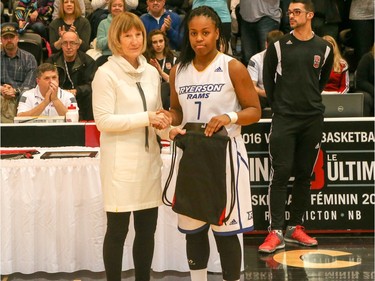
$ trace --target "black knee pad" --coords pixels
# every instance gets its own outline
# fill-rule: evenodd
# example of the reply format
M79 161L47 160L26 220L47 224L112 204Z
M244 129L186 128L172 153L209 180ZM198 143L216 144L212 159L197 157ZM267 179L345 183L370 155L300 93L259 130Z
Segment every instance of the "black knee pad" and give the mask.
M187 242L186 247L188 262L190 270L196 270L208 268L207 267L210 252L209 245L208 232L208 228L207 228L199 232L190 234L186 234L186 240Z

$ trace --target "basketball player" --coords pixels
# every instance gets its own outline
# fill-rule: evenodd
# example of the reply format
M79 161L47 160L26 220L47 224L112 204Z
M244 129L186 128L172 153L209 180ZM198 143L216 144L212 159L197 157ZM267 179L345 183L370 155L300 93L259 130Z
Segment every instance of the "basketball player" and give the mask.
M188 123L205 123L204 135L208 138L214 138L214 134L225 127L231 142L234 168L236 196L227 200L235 200L233 210L226 222L221 225L216 225L184 215L179 214L178 227L181 232L186 234L187 248L187 257L192 281L198 281L207 280L207 265L210 251L209 247L208 230L212 229L220 256L223 275L223 279L229 281L235 281L240 279L241 260L242 254L239 240L237 234L253 230L253 224L249 178L248 155L241 134L241 126L256 123L260 118L261 113L259 101L250 77L244 65L235 59L218 51L221 38L220 19L211 7L202 6L193 10L187 19L182 50L180 56L180 63L173 68L170 74L171 94L171 113L173 120L173 125L179 125L183 126ZM185 134L186 131L177 127L171 130L170 134L171 140L178 134ZM195 194L186 194L185 198L192 204L197 200ZM204 173L215 174L215 163L210 164L211 169ZM201 177L193 177L205 179L208 175L202 173ZM178 174L184 172L180 165Z

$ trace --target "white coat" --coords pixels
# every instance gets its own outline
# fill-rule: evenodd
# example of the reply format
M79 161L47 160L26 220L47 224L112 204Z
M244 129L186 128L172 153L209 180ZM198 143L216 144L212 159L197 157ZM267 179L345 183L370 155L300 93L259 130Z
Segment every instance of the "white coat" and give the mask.
M93 109L96 125L101 133L100 140L100 169L101 181L104 198L104 207L106 212L126 212L152 208L161 205L161 173L162 161L160 155L160 149L156 137L156 130L149 123L148 113L144 111L142 100L135 82L140 82L146 98L148 112L163 109L160 94L160 81L158 72L153 66L149 65L143 56L139 56L139 67L136 69L121 56L111 56L107 62L97 70L92 84L93 92ZM145 126L149 131L149 152L145 147Z

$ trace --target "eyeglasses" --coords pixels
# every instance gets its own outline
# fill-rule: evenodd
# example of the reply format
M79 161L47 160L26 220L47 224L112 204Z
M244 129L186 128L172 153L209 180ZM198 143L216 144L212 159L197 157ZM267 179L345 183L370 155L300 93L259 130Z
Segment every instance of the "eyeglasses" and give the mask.
M290 10L286 12L286 16L288 16L289 17L292 13L294 16L298 16L302 13L308 13L311 11L306 11L298 9L295 9L291 11L292 10Z
M64 41L63 43L62 41L62 46L66 47L69 46L69 45L74 47L75 46L79 45L79 43L78 42L74 42Z
M156 3L160 3L164 0L149 0L147 1L151 3L158 2Z

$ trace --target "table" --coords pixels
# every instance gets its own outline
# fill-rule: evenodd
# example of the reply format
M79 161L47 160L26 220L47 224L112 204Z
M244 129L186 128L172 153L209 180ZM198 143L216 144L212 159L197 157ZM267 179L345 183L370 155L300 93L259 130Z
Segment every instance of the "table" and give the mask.
M80 270L89 270L95 272L104 271L102 255L102 244L104 237L106 225L106 219L103 207L99 173L99 158L72 158L68 159L43 159L1 160L1 223L0 227L1 235L1 274L6 275L16 272L27 274L39 271L52 272L72 272ZM155 238L155 252L152 266L153 270L158 272L167 270L188 271L185 250L185 237L177 229L177 216L169 207L161 206L159 210L158 226ZM131 249L131 242L134 237L134 231L131 226L125 243L123 263L123 270L128 270L133 268ZM210 237L211 253L208 270L212 272L221 272L220 263L212 233ZM170 154L162 154L164 164L163 171L163 181L168 176L170 161ZM94 148L77 148L89 150Z

